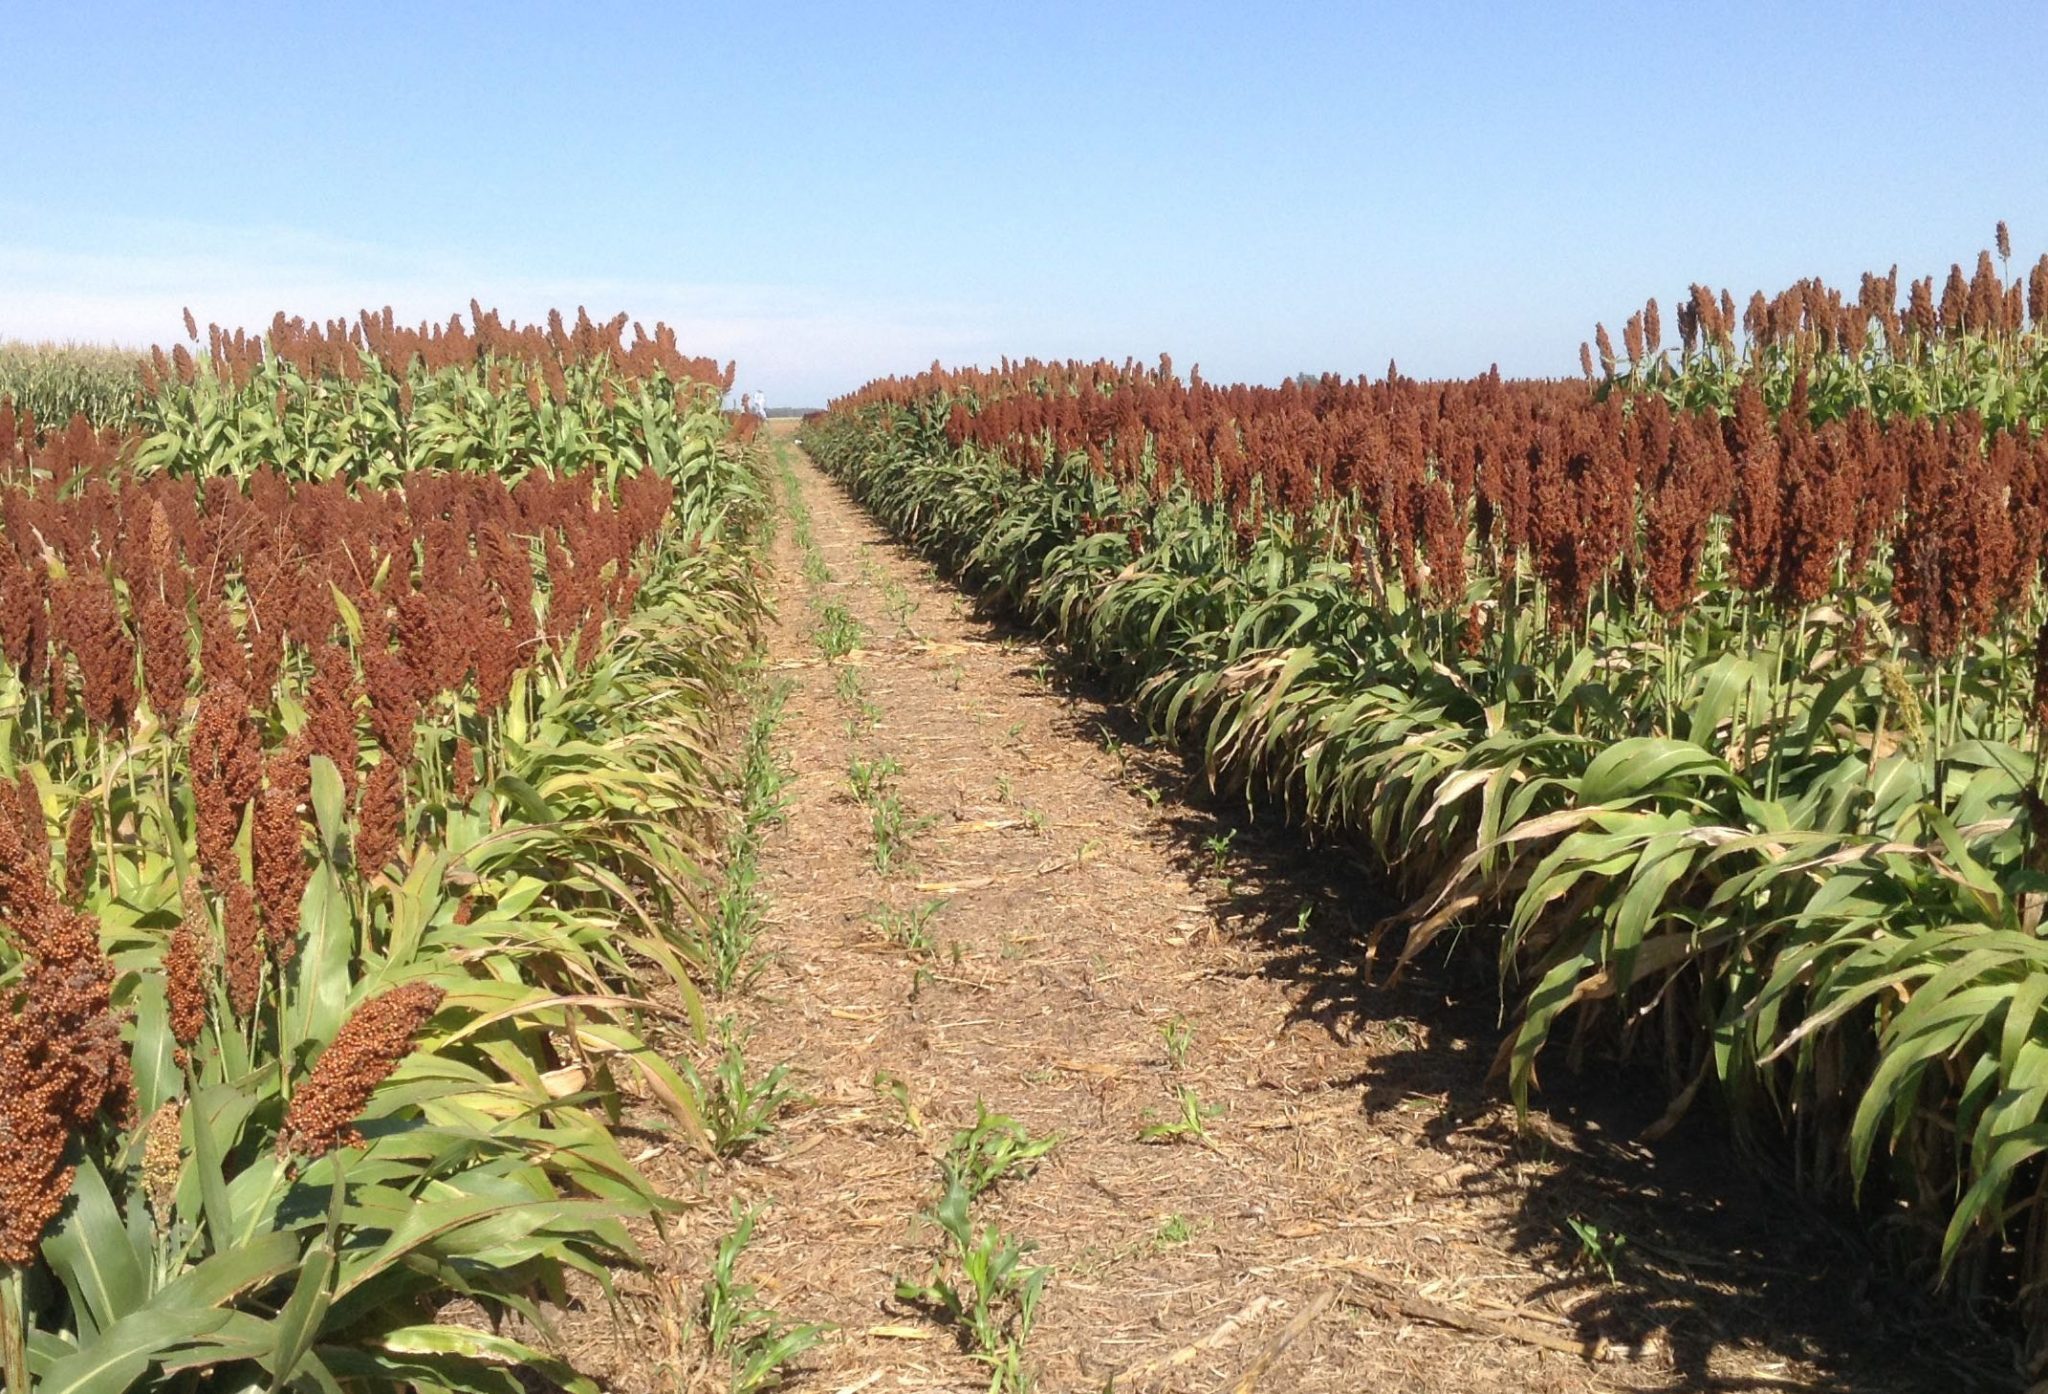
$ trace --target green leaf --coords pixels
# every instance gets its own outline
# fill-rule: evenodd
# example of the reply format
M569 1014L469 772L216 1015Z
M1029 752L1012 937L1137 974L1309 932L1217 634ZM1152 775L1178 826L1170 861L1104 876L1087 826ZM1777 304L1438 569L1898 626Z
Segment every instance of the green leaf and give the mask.
M353 959L357 935L354 904L341 887L334 862L322 861L309 880L301 902L301 927L306 940L294 961L290 1017L296 1029L295 1042L325 1043L331 1040L345 1018L355 976Z
M193 1105L184 1111L184 1121L200 1185L202 1209L211 1246L216 1255L225 1251L235 1242L236 1228L224 1168L226 1153L232 1147L252 1102L231 1086L223 1084L201 1089Z
M169 1027L166 988L161 974L143 973L136 978L132 1003L135 1013L134 1043L131 1054L138 1114L146 1118L183 1090L184 1080L175 1058L176 1042Z
M231 1314L216 1308L187 1306L169 1302L160 1302L128 1315L91 1340L76 1353L51 1364L37 1385L38 1394L123 1394L145 1374L153 1360L180 1345L200 1339L224 1325Z
M556 821L557 813L534 787L524 779L515 774L505 773L498 776L493 786L496 791L510 800L518 809L522 817L532 823L547 824Z
M1692 742L1666 737L1633 737L1616 742L1595 757L1579 780L1578 797L1581 804L1616 804L1650 791L1669 792L1659 788L1679 779L1710 776L1733 777L1725 762Z
M556 1360L550 1359L522 1342L461 1326L447 1325L414 1325L387 1331L376 1342L384 1350L407 1355L453 1355L539 1372L573 1394L597 1394L598 1386Z
M72 1203L57 1227L43 1242L44 1256L78 1306L82 1332L88 1321L94 1329L105 1329L143 1304L148 1292L147 1270L152 1255L137 1251L136 1242L122 1218L96 1162L88 1156L79 1162L72 1186Z
M336 1268L334 1235L331 1231L315 1240L308 1251L292 1293L275 1322L275 1344L273 1360L267 1365L275 1377L274 1389L280 1387L292 1378L320 1334L322 1321L332 1301L332 1285Z
M338 864L347 861L349 825L344 784L338 768L326 755L314 754L309 760L311 797L323 860Z

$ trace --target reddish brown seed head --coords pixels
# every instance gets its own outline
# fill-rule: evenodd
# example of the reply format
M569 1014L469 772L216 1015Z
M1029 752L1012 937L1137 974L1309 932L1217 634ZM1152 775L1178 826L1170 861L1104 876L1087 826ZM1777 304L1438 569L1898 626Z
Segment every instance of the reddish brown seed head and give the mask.
M350 1015L317 1062L310 1077L295 1091L277 1142L278 1155L315 1158L360 1141L354 1125L375 1091L412 1049L414 1040L446 995L441 988L425 983L411 983L388 991L364 1003Z

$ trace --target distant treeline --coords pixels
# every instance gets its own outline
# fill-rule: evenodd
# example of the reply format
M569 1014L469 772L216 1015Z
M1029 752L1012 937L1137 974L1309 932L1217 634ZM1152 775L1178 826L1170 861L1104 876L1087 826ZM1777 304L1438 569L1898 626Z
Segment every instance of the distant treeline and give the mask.
M768 419L787 418L799 418L823 409L816 407L778 407L769 409L766 414Z

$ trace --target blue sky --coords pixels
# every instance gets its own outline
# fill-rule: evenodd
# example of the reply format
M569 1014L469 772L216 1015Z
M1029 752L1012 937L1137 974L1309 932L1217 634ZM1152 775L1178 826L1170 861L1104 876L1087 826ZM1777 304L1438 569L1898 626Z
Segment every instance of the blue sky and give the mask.
M10 62L0 89L0 336L169 341L187 301L204 321L259 324L275 309L325 316L389 302L410 318L442 317L474 296L525 319L557 303L670 320L693 350L741 359L741 380L786 405L814 403L880 373L1009 355L1152 357L1162 350L1218 379L1270 381L1298 370L1367 371L1569 373L1596 317L1616 326L1651 293L1667 305L1695 278L1747 291L1815 273L1843 283L1896 262L1910 275L1971 258L2003 216L2028 262L2048 245L2048 129L2023 96L2048 45L2048 4L1930 4L1130 5L59 4L0 0Z

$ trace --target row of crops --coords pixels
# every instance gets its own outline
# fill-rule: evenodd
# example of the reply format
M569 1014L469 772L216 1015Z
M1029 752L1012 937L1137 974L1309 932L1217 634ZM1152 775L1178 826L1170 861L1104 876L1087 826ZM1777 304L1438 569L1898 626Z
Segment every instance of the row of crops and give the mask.
M890 526L1061 637L1199 755L1214 781L1371 845L1408 903L1361 947L1400 964L1453 934L1496 957L1512 1017L1498 1065L1524 1109L1540 1062L1615 1048L1669 1083L1667 1128L1703 1097L1820 1192L1859 1198L1907 1262L1925 1262L1966 1293L2013 1297L2048 1277L2048 951L2039 930L2048 874L2048 806L2038 792L2048 705L2048 439L2048 261L2010 280L2001 248L1943 287L1868 276L1854 299L1813 281L1748 306L1699 286L1679 306L1680 343L1666 346L1655 301L1628 321L1623 355L1602 328L1584 381L1295 380L1279 388L1219 387L1160 365L1021 362L872 383L805 425L805 445Z
M753 642L762 485L717 404L731 374L621 320L514 327L473 306L470 320L408 330L386 312L326 325L279 320L259 338L213 330L143 364L114 421L46 424L0 403L0 1119L0 1369L10 1390L122 1391L146 1379L192 1389L389 1387L515 1391L531 1373L589 1386L510 1334L580 1271L600 1281L634 1250L628 1226L664 1205L613 1132L629 1099L666 1108L680 1137L703 1139L693 1078L657 1046L702 1033L703 907L729 781L718 733ZM456 1295L493 1316L475 1328L436 1320Z
M0 397L17 411L44 422L66 422L80 414L99 426L125 426L136 408L140 366L133 352L89 346L0 340Z

